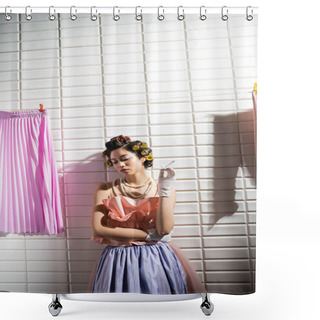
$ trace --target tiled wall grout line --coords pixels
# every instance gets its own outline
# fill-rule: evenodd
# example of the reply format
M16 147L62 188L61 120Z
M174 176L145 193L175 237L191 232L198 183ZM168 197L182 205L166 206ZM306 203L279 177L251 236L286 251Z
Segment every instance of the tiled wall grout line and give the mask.
M199 164L197 160L198 158L198 152L196 135L195 106L194 108L193 90L192 83L191 70L189 54L188 39L188 35L186 22L187 21L183 20L183 25L184 45L186 54L186 58L187 70L189 86L190 96L190 100L192 116L193 143L196 161L196 170L197 190L199 205L198 203L199 213L199 224L200 232L201 244L200 248L202 257L202 275L204 284L208 284L207 278L205 262L204 237L203 239L203 227L201 213L202 213L201 202L201 191L199 171Z
M102 104L103 122L104 126L103 130L103 134L104 144L107 140L107 123L106 119L107 115L106 108L107 108L106 104L105 79L104 61L103 42L103 27L101 21L101 15L98 15L99 31L100 56L100 63L102 91ZM107 183L109 180L109 170L107 170L107 166L106 166L103 161L103 166L104 176ZM101 147L101 152L105 150L105 145L104 145L102 146Z
M229 47L230 53L230 59L232 68L233 80L235 99L237 122L238 133L239 141L240 165L242 184L242 188L244 197L245 217L245 223L246 233L248 244L247 248L249 264L250 280L251 289L253 289L254 284L253 281L252 259L250 242L250 230L249 226L248 207L248 203L246 191L246 185L244 173L244 165L242 147L241 135L239 115L238 98L236 79L235 66L234 62L233 47L231 39L230 32L229 20L227 20L226 25L228 36Z
M144 32L144 26L143 19L141 19L140 22L141 39L143 64L144 77L146 101L147 113L147 117L148 137L149 137L148 146L152 149L151 129L150 118L150 105L149 96L148 83L148 79L147 72L148 72L147 68L146 53ZM154 169L152 165L151 170L151 175L149 176L153 177L154 173Z
M18 26L19 30L18 47L19 45L18 52L19 56L18 65L18 83L19 103L19 110L23 110L22 101L22 61L21 57L22 47L22 33L21 20L21 16L19 13L18 18ZM28 278L29 280L28 269L28 263L27 246L27 242L26 233L24 233L24 252L25 260L26 286L26 290L28 293L29 287L29 283Z
M65 231L64 230L65 242L65 246L67 261L66 261L68 284L69 292L72 292L71 282L70 261L70 249L68 235L69 230L68 229L68 220L66 212L66 207L67 208L65 204L67 203L66 199L65 180L65 163L64 154L65 150L64 147L63 112L63 89L62 76L63 78L62 71L62 55L61 32L61 16L58 12L57 22L58 42L58 55L59 67L58 65L59 71L59 84L60 106L60 120L61 140L62 172L62 188L60 185L60 189L63 193L61 198L63 199L62 207L63 211ZM59 293L61 292L56 292Z

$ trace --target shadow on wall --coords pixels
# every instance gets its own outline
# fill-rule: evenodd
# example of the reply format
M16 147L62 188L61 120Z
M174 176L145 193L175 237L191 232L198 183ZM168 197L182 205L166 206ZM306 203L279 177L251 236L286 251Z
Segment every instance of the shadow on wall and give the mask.
M210 215L207 222L212 227L220 220L227 216L231 216L238 211L243 211L245 208L239 208L238 202L249 200L246 189L255 188L256 182L256 164L254 122L252 109L235 114L223 115L214 117L213 128L214 135L213 148L212 152L213 156L213 170L209 173L209 177L212 184L208 186L214 193L207 196L213 200L212 207L209 209Z

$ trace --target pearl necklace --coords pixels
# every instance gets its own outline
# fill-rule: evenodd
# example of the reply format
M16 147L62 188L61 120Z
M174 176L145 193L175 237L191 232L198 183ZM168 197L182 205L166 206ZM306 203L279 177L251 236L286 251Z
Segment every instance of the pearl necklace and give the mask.
M151 177L148 181L149 185L148 187L143 194L137 195L136 195L129 191L125 185L125 184L122 183L122 180L120 180L120 184L119 186L122 193L123 194L126 196L136 199L140 199L143 198L150 192L154 182L152 178Z
M123 178L121 179L121 183L125 185L126 186L133 188L140 188L148 184L149 183L151 178L149 176L148 179L142 184L138 185L130 184L127 182L126 182L125 178Z

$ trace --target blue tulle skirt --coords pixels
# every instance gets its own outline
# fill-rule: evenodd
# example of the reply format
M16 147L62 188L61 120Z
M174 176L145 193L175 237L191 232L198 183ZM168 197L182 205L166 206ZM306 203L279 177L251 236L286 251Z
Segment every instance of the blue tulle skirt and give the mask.
M118 247L107 246L101 253L96 272L93 285L92 292L97 293L107 293L111 292L130 293L161 294L183 294L188 293L185 275L181 265L175 254L169 245L165 243L158 243L147 245L138 245Z

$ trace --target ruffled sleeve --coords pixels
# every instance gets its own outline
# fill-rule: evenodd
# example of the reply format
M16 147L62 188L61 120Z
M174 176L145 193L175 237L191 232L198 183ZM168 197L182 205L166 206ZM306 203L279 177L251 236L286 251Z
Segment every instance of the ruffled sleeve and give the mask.
M128 197L122 196L118 196L102 200L104 204L108 210L108 217L115 221L125 222L128 221L135 221L137 222L147 220L154 219L156 215L155 209L157 209L159 201L159 197L154 197L142 199L132 199Z
M156 220L157 210L159 203L159 197L151 197L143 199L133 199L125 196L119 195L119 196L103 199L102 201L108 210L106 222L106 226L114 228L116 227L131 228L146 230L150 229L155 228L155 224ZM120 242L115 240L92 237L91 240L100 243L106 243L112 245L130 245L136 242Z

